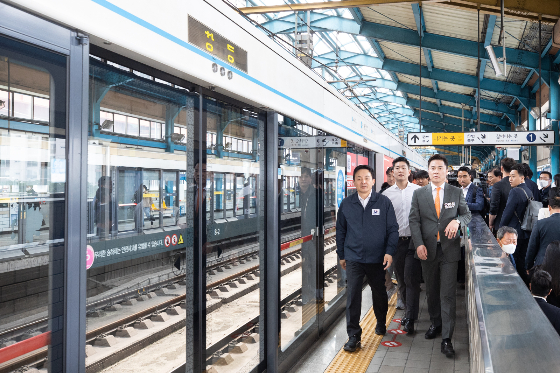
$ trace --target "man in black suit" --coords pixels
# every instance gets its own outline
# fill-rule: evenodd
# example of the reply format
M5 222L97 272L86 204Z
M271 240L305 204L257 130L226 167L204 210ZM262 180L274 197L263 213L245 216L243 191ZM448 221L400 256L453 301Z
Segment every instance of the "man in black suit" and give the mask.
M552 179L552 175L550 172L546 171L542 171L539 176L538 183L539 186L541 187L540 194L541 199L539 200L543 203L543 207L547 207L548 205L548 201L551 188Z
M523 220L528 203L528 199L533 197L531 190L527 186L525 182L525 167L521 164L516 164L512 167L509 179L512 188L508 196L507 203L502 215L501 226L508 226L514 228L518 233L518 242L514 257L518 273L523 280L528 284L528 277L525 268L525 260L529 239L529 233L521 228L521 224Z
M517 163L511 158L504 158L501 162L501 168L503 179L493 185L490 203L489 222L489 228L497 230L502 226L502 215L506 205L511 186L509 181L509 177L512 167Z
M551 214L549 218L538 220L531 233L526 258L526 269L528 270L535 265L541 265L544 259L547 247L552 242L560 239L560 195L556 194L555 188L550 196L548 208Z
M552 277L548 272L541 270L537 270L533 275L530 285L531 292L535 300L558 334L560 334L560 308L548 303L546 299L552 290Z
M532 179L532 178L534 174L529 165L525 163L523 163L523 165L525 169L525 182L527 186L531 191L536 202L537 201L541 201L539 188L538 187L537 183L535 183Z

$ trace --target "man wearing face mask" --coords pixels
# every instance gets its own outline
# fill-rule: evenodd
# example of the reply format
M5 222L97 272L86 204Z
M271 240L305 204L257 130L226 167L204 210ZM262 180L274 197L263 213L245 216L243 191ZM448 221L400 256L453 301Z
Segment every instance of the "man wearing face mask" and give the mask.
M552 182L552 175L550 172L546 171L542 171L539 176L539 178L537 181L540 191L541 202L543 203L543 207L548 207L548 200Z
M504 252L510 260L513 266L515 267L515 261L513 255L515 251L517 243L517 231L513 228L506 226L502 226L497 233L497 241L500 246Z
M558 192L558 188L554 188L549 198L548 209L550 213L550 217L545 219L538 220L531 233L526 258L526 271L532 268L536 265L541 265L544 259L547 247L552 242L560 239L560 193Z

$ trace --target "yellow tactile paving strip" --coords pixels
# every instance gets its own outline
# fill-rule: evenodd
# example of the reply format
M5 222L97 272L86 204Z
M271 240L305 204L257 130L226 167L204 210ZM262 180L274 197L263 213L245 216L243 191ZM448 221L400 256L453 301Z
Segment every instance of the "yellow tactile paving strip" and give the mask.
M343 372L362 373L366 371L382 340L383 336L374 334L377 321L372 307L361 322L362 331L361 342L361 347L352 353L346 351L342 348L332 361L325 371L325 373L339 373ZM386 319L386 326L388 327L392 320L396 312L397 292L395 291L389 301L389 307Z

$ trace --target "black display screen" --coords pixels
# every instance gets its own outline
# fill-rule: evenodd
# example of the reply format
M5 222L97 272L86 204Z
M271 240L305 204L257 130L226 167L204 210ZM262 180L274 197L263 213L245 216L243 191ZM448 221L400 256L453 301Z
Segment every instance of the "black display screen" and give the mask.
M213 55L235 67L245 72L248 72L247 52L238 46L195 19L190 16L188 18L188 42Z

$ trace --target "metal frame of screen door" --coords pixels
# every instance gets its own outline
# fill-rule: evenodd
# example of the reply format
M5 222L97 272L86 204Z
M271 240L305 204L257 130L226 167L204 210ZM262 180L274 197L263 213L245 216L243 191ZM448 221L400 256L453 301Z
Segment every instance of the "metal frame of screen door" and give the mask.
M56 320L51 320L59 325L62 332L51 334L51 356L62 357L51 362L51 373L67 372L76 373L85 373L86 293L86 240L87 218L86 198L87 186L86 181L87 173L81 171L87 169L87 135L89 60L89 47L88 38L78 33L0 2L0 34L36 47L67 56L67 89L66 162L65 245L64 258L59 258L64 268L64 293L57 296L64 299L64 310L54 310L62 315Z

